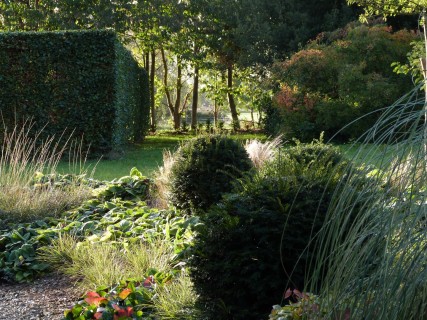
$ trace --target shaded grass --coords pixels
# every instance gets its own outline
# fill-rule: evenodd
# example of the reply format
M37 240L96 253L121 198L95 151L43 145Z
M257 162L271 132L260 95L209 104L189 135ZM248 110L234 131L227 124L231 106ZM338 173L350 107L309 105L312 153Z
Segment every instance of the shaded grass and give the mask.
M85 241L81 242L76 238L67 234L63 234L57 239L53 240L50 246L40 248L38 254L38 259L49 264L56 269L80 280L78 284L82 289L89 289L94 290L98 287L104 285L112 286L120 281L128 279L139 279L143 277L150 268L165 272L171 270L170 262L174 254L173 248L166 240L158 239L151 243L134 243L125 245L125 243L97 242L97 243Z

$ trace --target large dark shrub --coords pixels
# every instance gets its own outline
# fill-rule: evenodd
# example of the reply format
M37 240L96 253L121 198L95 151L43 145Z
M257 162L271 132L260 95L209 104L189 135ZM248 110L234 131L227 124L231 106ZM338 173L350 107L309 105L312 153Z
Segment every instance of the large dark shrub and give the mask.
M35 134L44 127L41 138L54 135L58 137L63 133L67 136L73 132L74 136L82 139L83 149L90 147L91 155L105 154L114 149L120 149L129 142L141 140L148 131L149 121L149 102L147 74L140 68L130 52L120 43L114 31L92 31L30 32L0 32L0 108L3 123L11 130L15 125L21 125L22 119L31 118L34 123L33 129Z
M175 161L171 171L170 185L171 201L177 207L188 211L192 209L200 209L204 210L210 207L214 203L220 200L223 193L231 191L233 179L241 177L244 172L252 169L252 164L247 153L241 144L230 138L223 136L207 136L188 141L179 148L175 156Z
M273 304L281 300L287 287L303 289L305 275L316 254L314 249L309 246L310 240L322 227L335 188L348 168L345 162L340 161L341 155L336 148L317 142L307 146L300 144L281 155L277 161L254 176L246 179L233 193L226 195L220 204L212 207L203 217L204 231L199 233L196 239L193 256L189 262L192 277L195 288L200 297L199 301L201 309L207 310L207 319L258 319L267 318Z

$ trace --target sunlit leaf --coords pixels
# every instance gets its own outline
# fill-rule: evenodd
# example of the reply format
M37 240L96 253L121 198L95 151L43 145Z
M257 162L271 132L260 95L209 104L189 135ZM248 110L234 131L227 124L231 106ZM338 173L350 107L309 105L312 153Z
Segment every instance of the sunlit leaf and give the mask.
M123 300L127 298L130 293L132 293L132 290L128 288L125 289L121 292L120 292L118 296L119 296L119 298L123 299Z

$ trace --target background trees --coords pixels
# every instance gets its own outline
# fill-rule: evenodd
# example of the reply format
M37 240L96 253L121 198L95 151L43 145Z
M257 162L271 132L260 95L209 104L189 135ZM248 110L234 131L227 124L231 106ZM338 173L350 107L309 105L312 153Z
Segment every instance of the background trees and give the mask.
M194 0L189 2L194 11L199 13L204 24L202 30L204 43L213 57L217 60L219 68L227 74L227 93L230 111L234 122L238 124L238 115L233 88L233 76L235 68L265 66L272 62L274 58L283 57L298 49L298 44L302 44L322 30L330 30L345 23L355 13L346 6L344 1L322 1L314 4L310 1L276 0L272 1L250 0L242 0L225 2L220 0Z
M384 52L384 56L377 55L375 50L365 50L369 43L358 40L345 39L355 45L347 47L338 41L345 38L339 31L327 34L357 17L358 9L348 6L344 0L327 1L293 0L238 0L234 1L214 0L151 0L125 1L88 0L62 1L51 0L27 1L10 0L0 3L0 28L4 30L44 30L113 28L134 51L149 75L151 106L151 130L155 132L159 120L170 119L175 130L181 129L183 114L191 108L191 128L196 129L199 104L202 100L211 107L213 116L218 116L218 107L226 102L235 126L239 128L239 111L246 106L253 112L270 88L260 84L271 75L270 65L275 61L284 60L322 32L320 37L288 62L275 76L273 84L288 82L276 98L284 97L285 91L298 86L298 94L292 93L301 113L293 113L296 124L305 128L292 128L292 123L285 123L288 131L308 139L322 130L333 131L357 114L364 114L365 110L359 92L366 97L373 92L368 85L380 79L372 74L381 74L383 84L389 89L379 90L386 95L384 104L389 102L391 96L395 97L388 80L398 79L388 70L385 77L381 68L388 69L387 65L394 56L403 65L402 50L408 50L406 45L398 48L396 53ZM361 65L363 61L359 58L358 65L343 56L357 54L361 50L381 62L381 66L376 61L377 70L369 70ZM349 1L350 4L366 5L367 13L378 13L382 5L374 1ZM399 9L400 1L391 0L383 13L394 14ZM408 12L422 9L422 0L414 8L412 4L399 11ZM331 112L342 115L338 124L331 124ZM379 96L375 100L370 109L380 108ZM356 114L352 109L347 106L358 103ZM329 107L320 108L318 104L320 100ZM202 88L205 93L202 98L198 93ZM400 66L400 71L405 71L406 66ZM345 94L344 90L351 90L351 94Z

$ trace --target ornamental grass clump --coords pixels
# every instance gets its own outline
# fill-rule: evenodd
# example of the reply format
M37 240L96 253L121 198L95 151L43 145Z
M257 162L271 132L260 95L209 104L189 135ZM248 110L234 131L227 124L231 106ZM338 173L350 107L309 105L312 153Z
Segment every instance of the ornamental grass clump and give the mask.
M168 208L168 200L170 195L169 188L169 183L171 176L171 170L173 166L175 161L174 154L169 150L164 150L163 153L163 166L160 166L154 175L154 179L153 194L150 200L153 206L159 208Z
M171 263L174 252L173 247L165 240L157 239L151 243L149 242L140 242L130 243L115 241L117 242L101 242L79 241L78 238L68 234L62 234L56 239L52 240L51 245L38 249L38 259L49 264L57 270L63 273L80 279L79 284L81 288L93 290L104 285L111 286L124 280L129 279L139 279L151 269L166 272L172 269Z
M378 150L367 155L366 162L376 163L378 168L372 177L383 191L375 195L375 201L369 201L372 197L362 198L363 210L359 210L351 224L346 219L349 213L355 211L355 190L348 180L338 185L328 211L325 224L316 241L317 255L313 261L316 267L315 272L311 274L311 285L321 280L322 285L317 291L329 308L326 318L332 318L346 309L350 319L424 319L427 315L427 242L425 237L427 230L427 189L427 143L424 95L419 86L387 109L376 124L359 139L358 152L369 143L374 143L372 148ZM369 195L372 190L372 185L362 185L365 194ZM390 161L389 153L394 154L394 160ZM347 227L343 238L343 225Z
M280 135L270 141L262 142L256 139L247 141L244 146L246 151L248 154L255 168L260 169L269 162L273 160L277 153L282 142L282 138Z
M10 129L4 126L2 134L2 142L0 160L0 220L17 222L22 221L30 221L41 217L58 215L71 206L79 204L90 196L90 189L81 182L81 171L76 175L76 179L67 179L67 183L56 183L63 178L56 174L56 167L66 153L74 154L69 147L73 145L69 139L51 137L45 140L40 139L41 131L34 133L32 121L26 120L21 126Z

